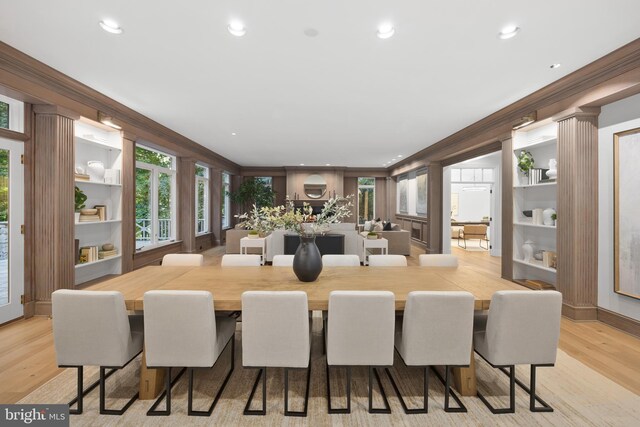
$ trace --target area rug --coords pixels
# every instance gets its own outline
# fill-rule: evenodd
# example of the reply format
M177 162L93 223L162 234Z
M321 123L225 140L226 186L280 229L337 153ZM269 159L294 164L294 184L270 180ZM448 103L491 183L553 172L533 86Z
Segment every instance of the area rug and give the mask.
M243 416L243 410L256 375L255 369L242 369L241 323L236 334L236 367L216 408L210 417L187 417L187 379L185 374L173 388L172 413L169 417L147 417L146 412L154 401L136 401L123 416L99 415L98 388L85 397L84 414L71 416L71 426L184 426L188 425L245 426L265 425L360 426L416 426L420 425L455 426L624 426L640 425L640 396L627 390L560 351L555 368L538 368L538 394L556 410L552 413L533 413L529 411L529 396L518 387L516 391L516 414L492 415L477 397L461 397L468 409L468 413L446 413L443 409L443 387L432 372L430 377L429 414L405 415L386 375L380 375L392 409L392 414L368 414L368 373L365 367L353 369L352 392L352 414L327 415L325 360L322 348L321 320L314 316L311 386L307 418L284 417L284 398L283 369L269 369L267 387L267 416ZM75 394L76 369L68 369L22 399L20 403L67 403ZM140 360L135 360L126 368L107 379L107 407L121 407L137 389ZM194 409L203 410L207 408L219 385L229 364L229 347L213 370L197 371ZM508 402L508 377L490 367L482 360L476 358L479 388L495 406L506 406ZM397 360L392 372L411 407L420 406L421 371L405 367ZM290 409L296 411L302 408L306 376L303 370L290 373ZM344 370L337 369L331 374L332 404L339 407L345 404L346 383ZM97 380L97 369L85 368L85 385ZM517 369L518 377L528 384L528 365ZM251 409L256 409L262 400L259 386ZM374 406L382 406L382 400L376 386L374 393Z

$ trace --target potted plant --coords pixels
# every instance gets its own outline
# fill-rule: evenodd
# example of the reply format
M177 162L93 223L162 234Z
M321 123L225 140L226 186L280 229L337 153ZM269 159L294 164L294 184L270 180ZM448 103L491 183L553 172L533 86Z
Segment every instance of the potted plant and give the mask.
M248 238L253 238L251 239L259 238L259 232L256 230L250 230L248 233Z
M76 186L75 187L74 217L76 223L80 222L79 221L80 215L80 210L84 208L85 208L85 204L84 204L87 199L87 197L82 190L81 190Z
M378 239L378 233L371 231L367 233L367 239Z
M557 224L557 213L553 213L551 216L551 218L553 221L553 225L556 226Z
M528 177L530 171L534 166L534 159L532 155L529 151L522 150L517 157L517 165L519 170L523 173L524 177Z

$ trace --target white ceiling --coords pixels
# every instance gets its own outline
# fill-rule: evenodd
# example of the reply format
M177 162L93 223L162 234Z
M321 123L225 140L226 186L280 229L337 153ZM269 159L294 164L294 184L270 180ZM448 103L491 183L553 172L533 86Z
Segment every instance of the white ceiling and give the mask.
M409 0L398 2L375 0L220 0L216 1L122 0L0 0L0 39L22 51L230 159L244 166L326 165L378 167L400 154L406 157L639 37L640 0L540 0L536 1L486 0L433 1ZM97 24L103 18L116 19L124 29L122 36L105 33ZM384 41L375 37L377 25L390 20L396 29L395 36ZM227 24L234 18L244 21L248 33L240 39L229 34ZM499 40L497 32L511 22L523 28L515 39ZM318 37L310 38L302 32L310 27L319 31ZM549 69L551 63L563 63L559 69Z

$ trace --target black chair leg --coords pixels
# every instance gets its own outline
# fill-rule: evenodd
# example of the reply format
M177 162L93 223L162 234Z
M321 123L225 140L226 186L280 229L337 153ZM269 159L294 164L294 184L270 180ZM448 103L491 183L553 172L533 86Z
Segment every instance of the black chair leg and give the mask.
M231 359L230 368L214 399L209 408L205 411L197 411L193 410L193 380L194 368L188 368L188 416L210 416L219 400L227 384L229 379L233 372L235 364L234 362L235 358L235 333L223 350L223 352L225 351L227 346L231 343ZM214 368L219 359L214 363Z
M105 415L123 415L130 406L137 400L139 395L137 390L132 398L120 409L106 409L106 378L105 367L100 367L100 381L99 379L100 387L100 414ZM114 370L109 373L113 373L115 369Z
M369 405L368 412L371 413L386 414L390 414L391 412L390 406L384 389L381 380L377 371L373 366L369 366L369 391L368 395L369 401ZM384 408L373 408L373 393L372 374L374 374L380 390L380 393L383 399L384 403Z
M515 373L515 368L513 365L509 366L510 390L510 394L509 407L505 408L494 408L478 390L477 395L480 399L494 415L495 414L515 413L515 386L516 382Z
M346 394L347 404L346 408L333 408L331 404L331 398L330 375L330 369L328 364L326 365L327 385L327 391L328 413L331 414L347 414L351 413L351 367L349 366L346 367L347 371L347 392Z
M177 376L172 380L171 375L172 368L168 367L167 369L165 380L165 389L147 412L146 416L166 416L170 415L171 411L171 389L177 382L184 373L186 369L185 368L181 369ZM165 410L155 410L165 397L166 397L166 405Z
M288 374L289 368L284 368L285 380L284 379L285 387L285 416L291 416L306 417L307 415L308 403L310 386L311 366L311 362L309 362L309 366L305 369L307 370L306 387L304 403L304 407L303 411L289 411L289 404L288 400L289 394L289 379Z
M428 371L429 367L425 366L423 369L423 408L408 408L407 404L401 394L398 386L390 372L389 368L384 368L390 381L402 406L405 413L409 414L428 413L428 398L429 380Z
M266 388L267 376L267 370L265 366L264 368L260 368L249 397L243 412L244 415L266 415L266 396L267 392ZM262 409L258 410L249 410L258 385L262 377Z
M451 375L452 377L451 366L446 365L445 368L445 379L444 383L445 389L445 401L444 408L445 412L460 413L466 413L467 409L466 407L452 389L450 382ZM452 397L457 403L458 407L451 407L449 404L449 398Z
M530 376L530 388L526 386L523 382L516 378L515 379L516 384L520 387L526 392L530 395L530 412L552 412L554 411L552 407L538 396L537 396L535 392L536 384L536 369L539 365L531 365ZM505 368L500 368L501 371L507 375L509 375ZM536 399L542 406L536 406Z
M68 403L70 410L70 414L74 415L83 413L83 397L85 396L94 389L100 385L100 379L97 380L88 387L87 389L83 390L83 366L77 366L77 396ZM112 369L105 374L105 379L112 375L117 369ZM76 409L71 409L71 406L77 403Z

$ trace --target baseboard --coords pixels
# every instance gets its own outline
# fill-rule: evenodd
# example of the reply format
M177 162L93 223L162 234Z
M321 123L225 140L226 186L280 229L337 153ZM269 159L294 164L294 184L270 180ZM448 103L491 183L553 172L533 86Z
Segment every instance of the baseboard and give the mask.
M640 337L640 321L631 318L615 312L599 307L597 309L598 320L611 326L637 337Z
M582 307L578 307L563 303L562 308L562 315L572 320L577 321L593 321L598 320L598 308L594 306Z
M50 317L52 314L52 306L51 301L36 301L35 304L35 308L34 315L39 316L46 316Z
M32 317L35 315L35 301L31 301L24 304L24 310L23 315L25 319Z

